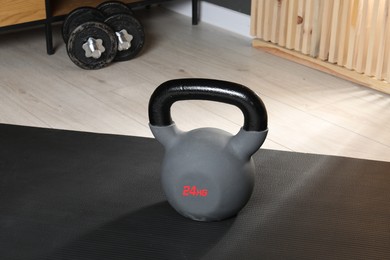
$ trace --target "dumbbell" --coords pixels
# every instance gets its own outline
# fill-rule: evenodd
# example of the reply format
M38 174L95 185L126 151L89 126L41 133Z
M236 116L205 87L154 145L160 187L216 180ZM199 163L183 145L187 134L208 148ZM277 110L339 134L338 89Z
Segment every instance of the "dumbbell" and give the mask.
M145 41L145 36L144 32L143 27L139 21L133 16L133 12L124 3L116 1L112 1L108 2L105 2L97 6L97 10L99 10L105 17L104 22L111 27L114 31L116 35L118 43L118 51L116 57L113 59L116 61L126 61L131 59L138 55L142 49Z
M123 2L117 1L107 1L109 2L104 2L97 6L96 8L106 17L108 17L114 14L125 13L126 13L133 16L134 14L130 8L125 4Z
M113 61L117 53L118 47L117 39L115 33L112 28L104 23L105 17L99 10L91 7L81 7L72 11L66 18L63 24L62 31L62 35L67 47L67 53L71 60L78 66L84 69L99 69L104 67Z

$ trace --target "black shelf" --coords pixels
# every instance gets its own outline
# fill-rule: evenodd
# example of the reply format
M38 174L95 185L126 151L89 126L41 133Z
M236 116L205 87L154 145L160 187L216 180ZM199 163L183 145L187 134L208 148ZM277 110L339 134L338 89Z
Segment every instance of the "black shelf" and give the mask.
M37 25L45 25L46 46L47 54L50 55L54 54L55 52L53 45L52 26L54 22L62 21L65 19L66 15L53 16L53 11L52 0L45 0L46 19L40 20L19 24L5 26L0 28L0 32L18 29L25 28ZM174 1L172 0L143 0L145 1L140 1L127 4L130 8L137 8L146 7L151 5L169 1ZM192 24L197 25L199 20L199 16L200 10L199 6L200 0L192 0Z

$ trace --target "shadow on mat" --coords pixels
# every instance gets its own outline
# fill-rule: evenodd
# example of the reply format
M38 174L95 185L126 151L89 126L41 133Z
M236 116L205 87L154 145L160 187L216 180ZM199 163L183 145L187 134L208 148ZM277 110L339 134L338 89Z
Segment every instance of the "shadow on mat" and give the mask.
M74 260L81 259L151 259L198 259L205 255L211 248L215 246L218 242L230 228L234 222L234 218L219 222L199 222L190 220L183 217L173 210L167 202L162 202L142 209L122 218L101 227L66 246L44 259L70 259Z

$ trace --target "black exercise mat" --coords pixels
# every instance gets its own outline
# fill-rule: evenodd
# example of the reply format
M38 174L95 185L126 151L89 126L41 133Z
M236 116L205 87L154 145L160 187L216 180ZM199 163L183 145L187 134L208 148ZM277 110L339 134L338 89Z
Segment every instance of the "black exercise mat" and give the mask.
M390 163L329 156L276 151L262 149L254 156L257 167L255 192L247 205L236 217L222 222L206 223L192 221L178 215L166 202L160 186L159 169L163 153L162 147L153 139L44 129L0 124L0 260L17 259L182 259L390 259Z

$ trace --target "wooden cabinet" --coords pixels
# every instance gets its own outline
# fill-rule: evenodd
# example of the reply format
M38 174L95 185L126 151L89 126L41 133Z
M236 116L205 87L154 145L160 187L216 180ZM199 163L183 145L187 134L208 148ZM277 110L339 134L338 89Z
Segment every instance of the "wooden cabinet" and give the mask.
M41 20L43 20L46 18L45 5L45 0L2 0L0 10L0 27L30 22Z
M82 1L76 0L2 0L0 3L1 4L0 13L0 27L10 26L32 22L43 21L48 17L55 17L67 15L68 13L77 8L83 6L89 6L94 7L108 0L86 0ZM131 4L135 3L142 4L142 2L147 2L149 1L131 0L123 0L121 1L127 4ZM50 8L48 10L46 7L47 4Z
M107 2L107 0L85 0L81 1L77 0L51 0L52 17L53 16L60 16L68 14L68 13L77 8L83 6L88 6L95 7L100 4L104 2ZM137 0L122 0L121 2L128 4L140 2L144 2L143 1Z

